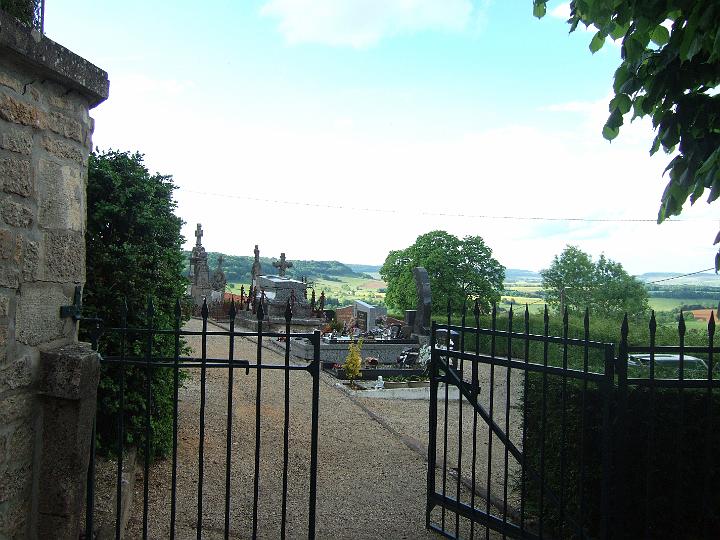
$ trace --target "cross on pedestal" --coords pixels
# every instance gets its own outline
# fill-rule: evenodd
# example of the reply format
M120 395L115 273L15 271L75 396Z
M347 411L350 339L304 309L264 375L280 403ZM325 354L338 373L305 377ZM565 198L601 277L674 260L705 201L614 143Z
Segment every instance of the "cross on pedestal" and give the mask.
M196 246L201 246L201 239L203 235L203 233L202 228L200 223L198 223L194 234L196 238Z
M286 260L285 252L281 252L280 261L273 262L273 266L279 269L279 274L281 277L285 277L285 273L287 269L293 266L292 262Z

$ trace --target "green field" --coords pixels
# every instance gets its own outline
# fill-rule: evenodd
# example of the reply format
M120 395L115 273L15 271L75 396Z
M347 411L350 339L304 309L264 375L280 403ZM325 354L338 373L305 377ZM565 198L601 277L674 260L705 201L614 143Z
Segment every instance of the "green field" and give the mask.
M381 280L356 277L339 276L333 279L318 279L310 284L315 289L317 298L323 290L328 298L337 299L340 307L350 305L355 300L361 300L373 305L384 305L386 283ZM650 307L657 312L668 312L683 305L702 305L709 308L717 306L713 301L683 298L651 297L649 301ZM499 306L507 310L511 304L516 312L523 312L526 304L532 313L542 313L545 303L543 299L531 296L513 295L503 295ZM504 284L506 289L528 294L537 293L543 289L535 283L513 282ZM706 323L689 319L685 321L688 329L706 329ZM228 291L236 294L240 293L240 284L228 284ZM245 293L249 291L249 285L245 283Z
M338 276L336 279L317 279L310 282L310 287L315 289L317 298L324 291L327 298L333 298L338 299L339 305L341 307L349 305L355 300L361 300L373 305L384 304L385 294L384 290L386 286L385 282L380 280L357 277ZM244 285L246 295L249 290L249 284L229 283L227 291L236 294L240 294L241 290L241 285Z
M716 303L709 300L697 299L652 297L649 300L650 308L658 312L663 311L671 311L684 305L701 305L705 307L712 308L717 307Z

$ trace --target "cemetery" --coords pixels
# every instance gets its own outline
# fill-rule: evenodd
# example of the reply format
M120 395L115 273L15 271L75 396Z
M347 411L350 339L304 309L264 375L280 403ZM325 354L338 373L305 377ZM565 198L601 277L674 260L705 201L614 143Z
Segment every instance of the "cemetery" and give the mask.
M262 310L263 331L269 333L286 331L286 309L290 309L292 316L290 327L291 332L305 332L317 330L321 332L320 353L323 370L340 380L346 379L342 366L348 354L349 345L362 342L363 367L357 379L365 381L377 381L379 376L388 386L427 387L422 379L428 358L418 361L420 347L428 343L429 315L431 311L431 295L426 274L417 273L419 298L418 307L421 317L417 317L418 310L408 310L404 321L388 320L387 309L356 300L352 306L352 316L341 325L337 320L327 320L331 312L324 310L324 291L317 301L315 289L308 291L307 281L286 277L286 269L293 267L284 252L273 265L278 274L264 274L261 263L259 246L255 245L250 289L247 295L241 290L235 320L238 327L257 332L259 325L258 310ZM222 266L222 256L218 261L218 267L210 280L207 254L201 240L204 233L201 224L196 224L196 242L190 260L188 296L192 299L195 314L199 316L203 301L207 303L209 313L212 319L227 321L229 307L225 293L226 281ZM299 360L312 360L315 346L307 339L292 339L289 353ZM282 337L271 341L273 347L281 353L286 348Z

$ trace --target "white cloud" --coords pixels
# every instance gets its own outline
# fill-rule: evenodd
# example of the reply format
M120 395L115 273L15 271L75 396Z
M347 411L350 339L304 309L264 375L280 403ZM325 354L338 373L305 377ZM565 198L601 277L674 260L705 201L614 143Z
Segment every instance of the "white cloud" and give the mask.
M550 11L550 15L553 17L560 18L566 21L570 16L570 2L562 2Z
M550 16L564 20L568 20L571 17L570 2L562 2L549 11ZM577 27L585 32L589 32L595 34L598 29L594 26L586 26L581 24ZM606 38L606 43L617 47L621 47L622 39L614 40L610 37Z
M473 14L473 4L470 0L269 0L261 7L261 14L279 19L279 29L289 43L315 43L350 46L360 48L374 45L383 38L406 32L429 30L456 31L466 28ZM488 3L482 1L480 10Z

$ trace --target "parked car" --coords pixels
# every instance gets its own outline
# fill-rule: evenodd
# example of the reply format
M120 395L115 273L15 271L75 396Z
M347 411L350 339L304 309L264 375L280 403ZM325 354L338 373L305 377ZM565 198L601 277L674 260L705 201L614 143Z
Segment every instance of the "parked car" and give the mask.
M654 354L655 368L665 368L680 369L680 354ZM683 355L683 366L685 371L693 371L698 370L707 372L708 367L706 362L702 359L693 356ZM650 354L634 354L629 356L628 361L628 366L641 367L649 368L651 359Z

